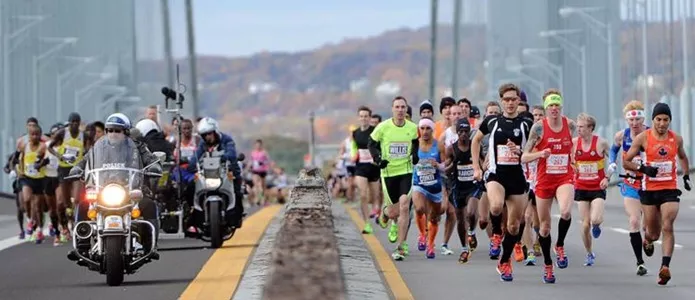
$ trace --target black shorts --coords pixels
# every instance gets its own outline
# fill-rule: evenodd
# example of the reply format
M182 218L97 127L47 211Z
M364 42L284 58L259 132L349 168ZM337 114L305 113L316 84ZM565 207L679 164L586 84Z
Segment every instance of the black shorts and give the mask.
M355 176L356 168L356 166L346 166L346 169L349 177Z
M450 194L449 199L450 203L452 203L456 209L462 209L466 207L468 202L470 198L474 197L478 189L477 187L465 189L453 188Z
M501 171L499 170L495 173L490 173L486 179L486 183L493 182L498 182L504 188L505 192L505 199L513 195L523 195L526 191L527 185L525 177L522 169L518 167L518 170L514 169Z
M534 191L531 189L529 189L528 194L528 198L532 205L532 206L536 206L536 197Z
M26 186L30 188L32 190L32 194L37 195L42 195L44 194L45 186L45 182L44 178L37 179L33 178L25 177L21 179L21 183L22 187Z
M476 182L476 189L472 196L472 197L477 199L481 199L484 193L486 193L486 189L485 185L483 181L478 181L480 182Z
M252 171L252 173L264 179L267 175L267 171Z
M385 194L390 200L392 204L398 203L400 196L405 195L409 195L412 187L412 173L383 178L383 182L382 184L385 190Z
M577 201L586 201L590 202L594 200L595 199L600 198L604 200L606 199L607 194L606 190L598 190L594 191L586 190L582 190L576 189L575 192L574 200Z
M59 180L58 177L45 177L44 179L45 181L44 188L44 194L50 196L55 196L55 193L57 188L59 184Z
M58 170L58 178L59 182L68 182L76 180L74 179L66 179L67 176L68 178L71 169L73 168L71 167L65 167L59 166L57 172Z
M647 191L639 190L640 200L642 205L659 206L667 202L680 202L681 191L677 189L671 189L667 190Z
M379 167L373 164L369 163L358 163L355 167L354 177L355 176L367 178L368 182L377 182L380 178L380 171ZM349 168L348 171L349 173Z

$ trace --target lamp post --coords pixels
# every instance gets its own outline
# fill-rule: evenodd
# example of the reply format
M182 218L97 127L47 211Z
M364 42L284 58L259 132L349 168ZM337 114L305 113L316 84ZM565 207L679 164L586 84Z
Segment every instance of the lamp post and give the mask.
M539 34L540 37L551 38L558 42L568 55L579 64L581 68L582 110L584 112L588 112L588 89L586 55L586 48L584 45L580 46L570 42L567 38L563 37L566 35L575 34L583 31L579 29L566 29L564 30L555 30L541 31Z
M64 103L62 103L63 85L63 81L70 76L81 70L84 66L90 63L96 59L93 57L73 57L67 56L66 59L78 61L79 63L70 68L64 72L60 73L56 76L56 120L60 120L64 117L62 109L63 109Z
M314 110L309 112L310 138L309 151L310 159L310 163L312 168L316 166L315 163L315 125L314 127L315 121L315 114Z
M73 106L74 111L78 111L79 106L83 96L93 91L93 89L114 77L114 75L110 73L97 73L95 74L87 74L90 75L97 75L99 78L79 90L75 91L74 96L74 108Z
M50 48L46 51L38 55L32 56L32 83L33 87L32 89L33 93L32 102L32 115L38 118L39 87L39 83L40 63L44 60L50 58L54 54L61 50L65 47L69 45L73 45L77 42L78 38L73 37L57 38L52 38L44 37L39 40L46 42L52 42L57 44Z
M590 28L594 34L604 41L607 47L608 55L607 59L608 67L608 109L609 121L616 117L614 110L615 100L614 67L614 40L612 28L612 24L610 22L604 23L589 14L589 13L605 9L602 7L563 7L558 10L559 15L564 18L575 15L581 18ZM613 124L611 121L609 127L609 132L614 132Z

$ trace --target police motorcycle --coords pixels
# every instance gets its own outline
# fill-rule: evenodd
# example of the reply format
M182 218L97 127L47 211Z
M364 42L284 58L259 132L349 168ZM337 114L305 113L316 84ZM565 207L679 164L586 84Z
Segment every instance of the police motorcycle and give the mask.
M77 222L72 233L74 250L68 257L79 265L106 275L106 283L111 286L118 286L124 281L124 274L133 274L143 265L159 258L156 248L157 230L157 220L143 220L139 201L143 199L142 187L146 176L158 177L162 174L146 171L160 163L158 161L143 167L138 148L133 146L131 151L124 151L119 147L114 147L104 143L97 143L91 151L92 155L83 173L69 176L76 179L83 177L86 190L84 201L88 201L87 221ZM79 251L76 240L89 240L89 251Z
M223 241L229 240L234 234L237 228L230 224L236 224L235 220L229 220L228 217L234 216L233 211L236 205L242 205L241 200L235 198L233 178L231 175L231 169L228 162L223 160L224 150L215 147L203 153L202 157L198 158L197 171L195 178L195 198L193 202L194 212L193 210L194 223L199 234L199 238L210 243L212 248L218 248L222 246ZM243 159L244 155L239 153L239 157Z

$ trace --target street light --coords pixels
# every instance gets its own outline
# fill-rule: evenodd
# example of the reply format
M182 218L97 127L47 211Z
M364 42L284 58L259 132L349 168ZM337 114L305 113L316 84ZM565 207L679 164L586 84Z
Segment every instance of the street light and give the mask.
M611 23L603 23L588 13L603 10L605 9L602 7L584 7L580 8L576 7L563 7L558 10L559 15L564 18L574 15L578 16L589 26L593 33L605 42L607 46L608 56L608 94L609 92L608 110L609 120L616 117L614 110L615 99L614 82L614 40ZM613 132L612 122L609 128L609 132Z
M545 38L551 38L558 42L562 46L566 53L580 65L581 69L582 99L582 112L588 112L588 100L587 75L586 52L585 45L579 46L571 42L563 36L582 32L582 29L565 29L563 30L548 30L539 32L539 36Z
M65 47L69 45L73 45L77 42L78 38L73 37L57 38L43 37L39 40L46 42L58 43L51 48L46 51L38 55L32 57L32 81L33 86L32 109L32 115L38 117L39 80L40 62L45 59L50 58L54 54L61 50Z
M544 69L553 77L558 84L560 90L564 90L564 78L563 69L561 65L554 64L545 58L538 54L547 54L563 50L559 48L522 48L522 54L536 59L540 63L542 64Z
M79 71L86 65L94 61L96 57L79 57L65 56L66 59L78 61L79 63L70 68L64 72L60 73L56 76L56 120L60 120L64 117L62 111L63 105L62 101L63 87L63 81L68 77Z
M78 111L79 105L82 97L86 94L91 92L95 88L116 76L110 73L88 73L88 75L97 75L99 78L81 89L75 91L74 96L74 111Z

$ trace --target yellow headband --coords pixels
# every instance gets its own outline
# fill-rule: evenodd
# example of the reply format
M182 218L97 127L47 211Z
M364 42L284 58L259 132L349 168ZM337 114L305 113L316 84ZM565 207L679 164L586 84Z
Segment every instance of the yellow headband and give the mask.
M544 109L547 109L548 106L553 105L557 105L562 106L563 102L563 100L562 96L555 94L550 94L544 98L544 105L543 103Z

